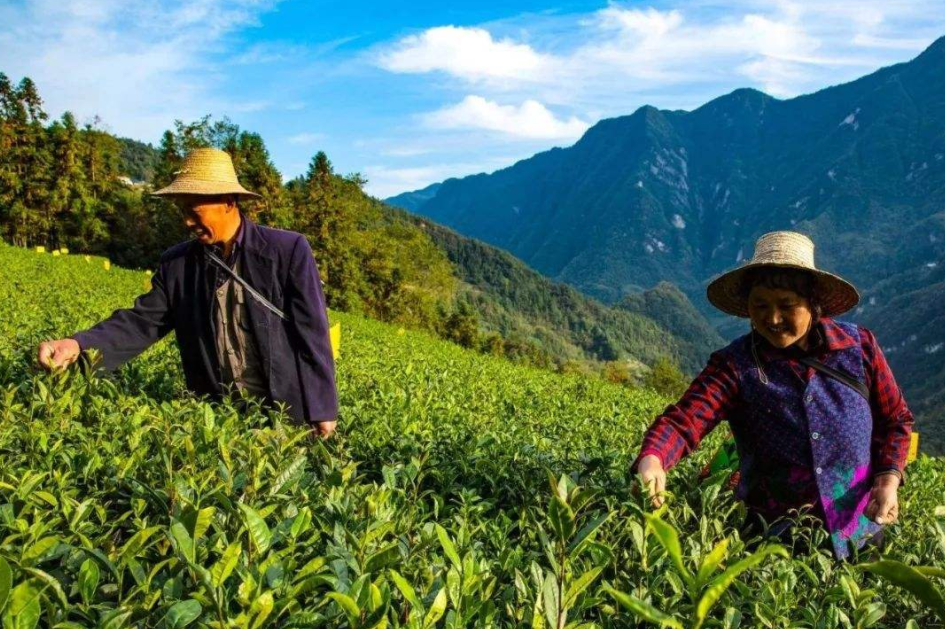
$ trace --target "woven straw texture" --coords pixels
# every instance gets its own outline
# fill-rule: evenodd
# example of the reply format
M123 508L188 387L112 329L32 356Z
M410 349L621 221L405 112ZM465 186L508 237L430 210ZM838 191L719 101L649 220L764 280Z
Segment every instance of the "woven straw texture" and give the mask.
M191 195L233 195L258 198L260 195L245 189L239 182L230 155L223 151L211 148L194 149L184 157L180 168L171 184L153 193L154 196Z
M836 275L817 269L814 262L814 243L806 236L797 232L779 231L762 235L756 243L753 257L739 268L727 272L712 280L707 288L707 299L716 307L726 313L745 318L749 317L747 301L738 293L745 271L760 266L803 269L811 272L815 279L815 289L821 301L824 316L837 316L855 307L859 300L859 294L853 285Z

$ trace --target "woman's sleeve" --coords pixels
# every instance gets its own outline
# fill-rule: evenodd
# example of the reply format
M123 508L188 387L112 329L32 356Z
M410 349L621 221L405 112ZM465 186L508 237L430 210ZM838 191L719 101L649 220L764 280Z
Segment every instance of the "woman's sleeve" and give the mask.
M869 379L870 402L873 419L873 431L871 452L874 474L891 471L899 472L903 485L905 481L904 469L907 461L914 421L912 412L908 408L890 367L873 333L865 328L861 328L861 342Z
M641 459L650 454L658 456L667 470L696 448L704 437L713 430L735 404L738 393L738 380L736 370L730 359L721 352L715 352L711 356L707 365L691 384L679 401L666 407L663 413L655 419L644 435L641 451L631 466L631 473L635 473Z

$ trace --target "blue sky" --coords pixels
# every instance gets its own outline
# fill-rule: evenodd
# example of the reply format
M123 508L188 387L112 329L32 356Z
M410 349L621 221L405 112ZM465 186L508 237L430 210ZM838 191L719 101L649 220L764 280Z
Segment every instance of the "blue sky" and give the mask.
M737 87L751 86L783 99L850 80L889 64L910 59L945 32L945 0L846 0L593 2L589 1L363 2L284 0L178 0L129 2L125 0L0 0L0 69L16 80L27 74L37 82L51 116L70 109L83 121L99 115L106 130L155 143L175 119L192 120L205 114L228 116L244 128L262 133L276 164L287 179L304 171L315 151L325 150L341 173L359 172L368 179L368 192L383 197L454 176L493 171L549 147L572 145L589 126L603 118L629 114L644 103L671 109L690 109Z

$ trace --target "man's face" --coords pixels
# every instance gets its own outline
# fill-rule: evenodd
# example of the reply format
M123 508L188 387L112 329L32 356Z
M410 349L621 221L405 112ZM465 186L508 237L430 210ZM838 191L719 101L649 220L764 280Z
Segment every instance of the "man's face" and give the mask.
M182 195L175 199L175 203L181 211L185 226L196 238L201 243L207 245L220 243L224 241L224 234L228 233L228 229L232 224L238 211L235 201L229 198L223 197L193 196Z
M751 290L748 303L749 315L756 330L774 346L783 349L795 343L807 333L812 321L812 313L809 301L792 290L767 288L756 284Z

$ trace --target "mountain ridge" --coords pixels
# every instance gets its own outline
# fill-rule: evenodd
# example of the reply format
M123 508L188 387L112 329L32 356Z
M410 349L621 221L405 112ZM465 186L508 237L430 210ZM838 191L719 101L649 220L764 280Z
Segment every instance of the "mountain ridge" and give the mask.
M914 329L898 329L892 311L874 320L870 314L884 299L903 307L894 286L907 278L924 278L923 269L945 255L945 62L945 38L940 38L914 59L880 69L859 79L782 101L752 88L737 89L689 111L671 111L643 105L631 114L598 121L573 146L548 150L499 171L443 182L433 196L412 211L510 251L534 269L608 303L619 303L625 296L653 288L663 281L674 283L729 338L744 326L715 312L705 299L705 286L714 276L749 259L755 240L765 232L782 229L804 232L817 244L817 265L846 277L877 302L849 315L869 321L882 343L916 336L932 347L945 340L931 318L909 319ZM925 408L927 395L945 382L945 375L932 368L921 374L905 366L907 352L891 355L890 361L903 375L907 393L916 393L916 406ZM945 297L934 283L916 293L926 304ZM929 364L941 365L945 354L933 354Z

